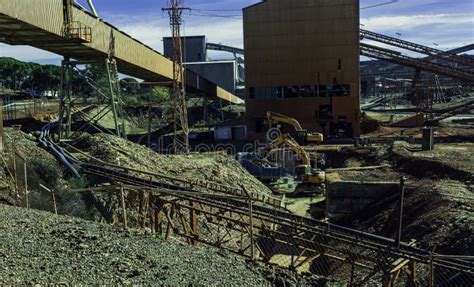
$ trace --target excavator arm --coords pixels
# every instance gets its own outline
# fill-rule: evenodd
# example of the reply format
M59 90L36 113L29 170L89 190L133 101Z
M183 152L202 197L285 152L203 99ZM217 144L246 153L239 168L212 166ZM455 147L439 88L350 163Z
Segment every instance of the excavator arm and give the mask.
M289 117L287 116L272 112L267 112L267 119L268 127L271 128L273 127L273 123L275 122L279 122L286 123L294 127L296 131L302 131L303 129L298 121L294 118Z
M310 156L305 151L289 134L284 134L286 135L282 135L270 143L270 144L269 148L272 150L278 148L279 146L286 145L298 155L302 160L302 164L307 166L311 166Z
M280 114L268 111L266 115L267 115L267 123L269 129L273 128L273 124L279 122L288 124L294 127L298 136L298 140L306 142L323 142L325 137L320 133L316 133L308 132L307 130L303 129L299 122L294 118L290 117Z

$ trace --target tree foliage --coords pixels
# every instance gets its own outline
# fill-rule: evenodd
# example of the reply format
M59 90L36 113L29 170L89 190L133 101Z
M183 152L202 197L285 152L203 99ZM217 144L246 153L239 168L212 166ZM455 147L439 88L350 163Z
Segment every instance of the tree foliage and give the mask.
M5 88L18 91L23 90L35 91L36 94L40 95L47 91L51 91L56 96L60 88L61 80L61 67L53 65L41 65L36 63L24 62L12 58L4 57L0 57L0 82ZM102 95L108 95L110 88L106 70L104 65L87 65L79 71L74 70L72 84L74 94L80 94L84 97L95 97L102 98ZM134 78L127 77L120 80L120 93L126 104L145 104L150 102L155 103L163 103L169 101L170 97L168 88L158 87L153 87L148 85L144 85Z

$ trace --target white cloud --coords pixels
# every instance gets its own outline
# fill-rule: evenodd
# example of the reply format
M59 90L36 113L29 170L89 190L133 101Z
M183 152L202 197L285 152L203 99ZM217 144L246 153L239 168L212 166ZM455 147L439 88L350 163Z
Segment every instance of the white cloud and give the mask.
M474 13L460 13L458 14L442 14L430 15L390 16L386 16L362 18L361 21L367 29L373 29L380 32L380 31L405 30L411 30L421 26L430 25L470 25L471 28L474 23Z
M474 42L474 13L470 11L466 13L421 15L397 15L362 17L361 22L366 26L362 28L385 34L395 36L395 31L403 34L402 39L431 46L436 42L442 50ZM150 13L140 15L112 14L104 13L100 15L121 30L144 43L161 52L163 49L162 38L170 35L169 21L167 17ZM243 25L241 19L199 17L191 15L191 17L185 17L182 31L182 35L205 35L208 41L238 47L243 47ZM61 57L51 53L23 46L11 46L0 44L0 56L8 56L29 61L48 62L59 61ZM215 58L229 57L229 54L211 52L210 57Z
M25 61L37 62L43 64L60 64L62 57L56 54L52 53L42 50L27 46L13 46L5 44L0 43L0 56L5 57L10 57Z

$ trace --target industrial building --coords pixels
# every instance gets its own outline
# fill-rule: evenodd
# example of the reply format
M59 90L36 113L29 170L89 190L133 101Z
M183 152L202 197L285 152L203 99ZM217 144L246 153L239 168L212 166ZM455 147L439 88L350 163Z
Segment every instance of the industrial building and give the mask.
M296 118L306 130L322 132L326 137L357 137L360 132L360 122L359 29L359 1L347 0L324 1L318 0L296 1L292 0L268 0L243 9L246 80L246 112L249 138L263 138L267 129L265 115L268 110ZM293 131L288 127L281 127L286 132Z
M183 63L192 62L203 62L207 60L206 39L205 35L200 35L196 36L189 36L181 37L181 41L183 54ZM173 37L163 37L163 48L164 54L168 59L174 60L173 41Z
M181 37L183 60L183 62L188 70L208 79L215 84L220 83L221 88L233 94L236 92L238 84L243 81L242 72L242 68L235 59L227 60L209 61L207 54L208 47L206 38L203 34L198 36L189 36ZM163 40L164 55L168 58L173 60L173 37L164 37Z

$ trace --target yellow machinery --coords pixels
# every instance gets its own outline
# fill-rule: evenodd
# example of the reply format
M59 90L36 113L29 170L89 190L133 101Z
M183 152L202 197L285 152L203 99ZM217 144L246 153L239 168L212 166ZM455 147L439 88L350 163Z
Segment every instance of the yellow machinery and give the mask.
M321 133L313 132L308 132L307 130L303 129L299 122L294 118L268 111L267 114L267 120L268 128L271 129L275 123L279 123L279 122L288 124L294 127L297 133L298 140L302 142L319 143L323 142L324 138Z
M286 145L292 150L300 157L302 161L301 165L296 166L295 171L296 178L304 184L307 184L313 187L317 187L317 192L324 192L324 184L326 179L325 172L317 169L312 168L310 156L308 154L288 133L279 137L273 141L269 145L269 150L273 150L283 145Z

